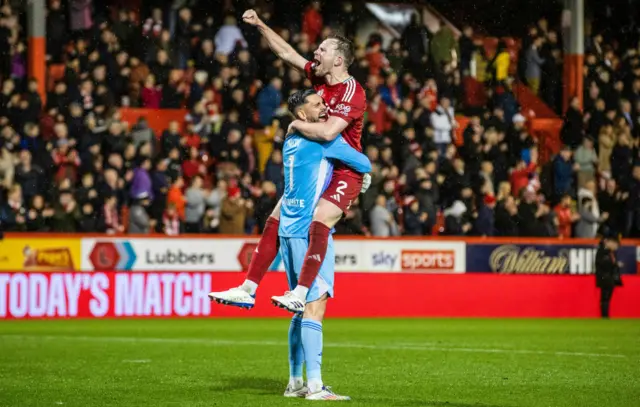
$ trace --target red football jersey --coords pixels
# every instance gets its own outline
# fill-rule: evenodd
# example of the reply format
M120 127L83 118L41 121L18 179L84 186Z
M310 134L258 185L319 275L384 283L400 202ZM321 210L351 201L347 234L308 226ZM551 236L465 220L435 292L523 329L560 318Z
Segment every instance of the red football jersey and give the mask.
M339 117L349 123L343 132L341 133L346 142L357 151L362 152L361 138L366 107L366 97L365 92L361 85L351 76L343 82L333 85L327 85L323 78L315 76L312 71L312 60L305 65L305 71L307 76L311 81L315 90L324 100L328 107L328 114ZM359 177L362 176L345 166L340 165L336 165L335 172L343 172L352 174Z

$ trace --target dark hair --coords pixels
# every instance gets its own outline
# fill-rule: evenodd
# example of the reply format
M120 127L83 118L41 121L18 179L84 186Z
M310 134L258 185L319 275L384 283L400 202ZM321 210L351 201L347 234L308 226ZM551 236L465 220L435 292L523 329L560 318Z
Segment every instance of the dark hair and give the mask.
M298 109L306 103L306 98L313 94L316 94L315 90L311 89L304 89L306 90L301 90L294 93L289 97L287 102L288 104L289 111L295 116Z
M138 156L140 148L138 150L137 156L138 155L137 160L138 162L138 167L142 167L146 162L149 162L150 165L153 165L153 162L151 158L147 156L140 156L139 154ZM142 147L142 146L143 145L139 146Z
M336 50L343 56L345 64L347 68L353 63L355 56L355 48L353 42L346 37L342 35L336 34L329 35L327 39L336 40Z
M610 232L609 230L608 233L605 234L604 239L615 243L618 244L620 244L620 236Z

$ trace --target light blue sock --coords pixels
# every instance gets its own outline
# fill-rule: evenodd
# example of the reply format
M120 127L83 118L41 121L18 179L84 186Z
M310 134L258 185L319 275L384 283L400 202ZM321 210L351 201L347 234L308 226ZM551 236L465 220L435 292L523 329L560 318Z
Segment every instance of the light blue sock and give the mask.
M297 388L301 386L303 381L302 378L302 372L304 360L304 355L302 339L302 320L301 316L297 315L292 318L289 330L289 356L290 378L290 384Z
M322 323L310 319L304 318L302 321L302 341L306 366L306 371L308 384L310 392L316 392L322 389L323 384L321 374L323 343Z

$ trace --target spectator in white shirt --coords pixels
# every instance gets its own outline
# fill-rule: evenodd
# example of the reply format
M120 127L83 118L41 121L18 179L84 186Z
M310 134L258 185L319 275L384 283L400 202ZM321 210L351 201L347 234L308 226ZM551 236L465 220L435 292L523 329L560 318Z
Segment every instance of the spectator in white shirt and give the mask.
M398 226L391 212L387 208L387 198L383 195L379 195L376 200L376 204L370 213L371 232L373 236L381 237L399 236L399 231Z
M227 16L224 21L224 24L215 35L215 41L216 53L226 55L231 54L235 48L237 43L240 42L243 48L247 48L247 43L242 34L241 30L237 27L235 18L231 16Z
M430 117L431 124L434 130L434 141L438 149L439 155L444 155L446 151L447 146L452 143L452 132L458 125L455 119L455 113L450 101L447 97L442 97L437 107Z

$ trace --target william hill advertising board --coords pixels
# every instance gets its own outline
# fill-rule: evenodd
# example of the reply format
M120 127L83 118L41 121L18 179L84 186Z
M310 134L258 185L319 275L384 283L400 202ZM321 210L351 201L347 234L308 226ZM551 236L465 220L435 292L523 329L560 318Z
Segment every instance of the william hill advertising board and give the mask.
M466 257L466 272L489 272L505 274L573 274L577 275L594 274L596 247L587 245L572 245L508 244L467 244ZM622 274L637 274L636 246L622 245L617 254L618 260L625 264L621 270Z

